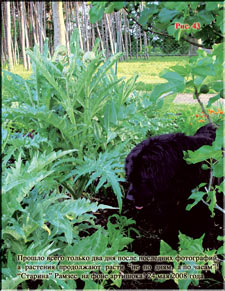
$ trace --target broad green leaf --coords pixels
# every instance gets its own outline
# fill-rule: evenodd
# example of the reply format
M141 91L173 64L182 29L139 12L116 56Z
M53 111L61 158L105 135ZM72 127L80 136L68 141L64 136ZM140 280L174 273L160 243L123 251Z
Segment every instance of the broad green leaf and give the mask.
M219 125L221 126L217 129L216 134L216 138L214 142L213 143L213 147L216 149L221 150L223 146L224 143L225 129L224 125Z
M176 72L175 72L170 71L166 73L161 76L166 79L167 79L170 85L170 87L174 88L174 91L177 92L181 92L183 91L185 87L184 82L184 77L179 74Z
M184 66L181 66L177 65L172 67L171 68L171 69L181 76L183 77L187 76L190 72L190 69L188 65Z
M123 0L122 2L118 1L119 2L108 2L111 4L107 5L109 6L105 8L105 13L109 13L109 14L115 11L116 12L121 9L125 6L125 2Z
M207 2L206 4L206 8L204 8L208 11L211 11L215 9L217 9L218 5L218 2Z
M175 10L170 10L166 8L164 8L160 11L159 16L159 18L160 22L165 23L167 23L173 18L180 13L179 11Z
M220 178L224 176L224 158L221 158L213 167L213 176L217 178Z
M199 22L202 24L200 25L209 24L214 20L214 17L212 13L208 11L204 10L201 10L198 14L198 22Z
M196 67L192 68L192 73L196 75L200 75L201 76L206 77L210 75L210 76L214 76L216 75L215 68L212 63L205 64L203 63L201 64L197 64Z
M171 94L175 92L171 91L173 89L173 85L172 87L169 83L164 84L156 85L150 95L150 101L153 102L154 102L165 93L167 92L171 92Z
M189 204L186 206L186 210L190 211L192 208L202 200L206 193L201 191L194 191L189 197L188 199L192 199L195 201L191 204Z
M89 13L90 17L90 22L92 23L96 23L94 22L100 21L103 16L106 4L108 3L106 2L92 2L92 6Z
M181 251L180 254L185 256L186 255L201 255L199 254L203 253L203 249L202 245L205 234L203 234L200 238L196 239L194 239L185 235L180 232L179 233L179 239Z
M160 254L161 256L165 256L172 255L170 256L176 255L176 251L171 248L165 241L161 240L160 243Z
M222 155L222 154L221 150L219 150L212 146L206 145L202 146L202 147L195 151L188 150L184 156L184 159L189 163L191 163L195 164L208 159L211 158L219 159Z
M140 25L145 26L150 18L154 15L153 14L157 12L157 10L158 10L156 5L152 4L151 4L142 11L138 21L139 21Z

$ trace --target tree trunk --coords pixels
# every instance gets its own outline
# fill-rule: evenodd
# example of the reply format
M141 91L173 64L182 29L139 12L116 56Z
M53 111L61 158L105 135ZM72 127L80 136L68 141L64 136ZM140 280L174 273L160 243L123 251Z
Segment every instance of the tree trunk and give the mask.
M26 49L29 49L29 43L27 22L27 16L25 4L23 1L24 20L24 24L25 40L25 45ZM30 58L27 54L26 56L27 62L27 70L30 70Z
M104 15L106 16L106 18L108 29L110 42L111 48L111 54L114 55L115 53L113 39L111 28L111 26L109 16L108 14Z
M131 37L129 23L129 19L128 19L126 14L127 26L128 30L128 34L129 48L129 55L131 59L132 57L132 46Z
M86 50L88 51L90 50L89 43L88 27L88 24L86 12L86 3L84 2L82 2L83 13L84 19L84 25L85 35L84 33L86 40Z
M65 27L63 15L62 5L62 1L58 2L52 2L53 14L54 32L54 51L56 51L56 48L60 45L65 45L66 47L65 31Z
M5 9L1 9L2 25L2 47L1 45L2 51L2 59L3 65L5 65L6 59L6 55L5 55L7 50L6 49L6 37L5 33L6 33L5 25L4 10Z
M34 44L37 44L36 30L35 25L33 11L33 7L34 3L33 2L29 2L30 6L30 16L32 25L33 33Z
M81 32L81 30L79 16L79 5L77 1L75 1L75 5L76 17L77 26L79 34L80 44L80 46L82 50L84 49L82 37Z
M139 56L138 51L138 46L139 48L138 43L138 28L136 25L136 57L138 60L138 54Z
M43 26L42 24L43 30L45 37L46 39L46 11L47 9L46 4L47 3L43 2Z
M147 48L148 45L147 40L147 36L146 32L142 33L144 34L144 53L145 59L148 59L149 55L148 54L148 46Z
M42 9L42 2L36 2L38 3L34 3L34 8L36 23L36 27L39 27L36 30L36 35L38 42L40 48L41 53L43 49L43 40L45 40L45 35L43 30L42 21L42 17L43 13Z
M39 39L40 49L41 53L43 50L43 40L42 33L43 33L42 26L42 2L38 2L37 4L38 10L37 16L38 24L39 29L38 30Z
M140 34L140 55L142 58L142 37L141 33L142 35L141 29L139 30Z
M10 2L6 1L8 2L5 2L5 6L6 20L6 33L7 43L8 61L8 70L11 71L12 71L13 67L12 49L11 32L11 23L10 6Z
M13 13L13 18L14 34L14 46L15 52L14 59L15 57L14 61L14 64L18 64L19 62L19 53L17 39L17 34L16 19L15 7L15 3L13 2L12 1L13 6L12 15Z
M91 51L94 47L95 41L95 24L91 24L91 28L92 38L92 43L91 41L92 46Z
M102 33L105 33L105 37L106 51L106 57L108 58L110 54L109 46L108 37L108 30L106 26L107 21L106 19L106 15L104 15L104 24L102 20Z
M27 62L25 50L25 29L24 24L25 14L24 7L25 3L22 1L20 3L20 9L21 19L20 17L21 23L21 42L22 52L23 62L25 69L29 68L27 66Z
M128 59L129 50L128 47L128 35L127 37L128 32L127 21L126 17L126 13L127 12L123 11L123 15L124 25L123 24L124 30L125 46L125 57L127 61Z
M66 2L64 8L64 9L66 12L66 27L65 31L66 43L68 53L70 54L70 50L69 41L70 40L69 33L69 20L70 22L69 15L69 2Z
M99 29L98 22L96 22L96 26L98 35L100 40L102 51L104 51L104 42L103 44L104 35L101 36L100 30Z

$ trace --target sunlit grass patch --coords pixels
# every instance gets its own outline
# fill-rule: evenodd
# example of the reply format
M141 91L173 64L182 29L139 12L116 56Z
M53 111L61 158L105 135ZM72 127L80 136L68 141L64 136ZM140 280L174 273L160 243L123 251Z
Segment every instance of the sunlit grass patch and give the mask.
M32 72L31 68L29 71L26 70L22 64L20 64L15 66L14 67L12 71L12 73L17 74L25 79L28 79L30 76ZM6 66L3 67L4 70L8 70L8 67Z
M151 57L147 60L135 60L137 59L121 62L118 63L118 77L122 77L129 78L134 74L136 73L139 75L138 82L142 82L146 84L151 84L164 83L167 81L164 79L159 77L160 71L161 73L164 69L168 69L171 67L179 64L180 66L185 65L188 61L189 57L173 57L167 56L169 57Z

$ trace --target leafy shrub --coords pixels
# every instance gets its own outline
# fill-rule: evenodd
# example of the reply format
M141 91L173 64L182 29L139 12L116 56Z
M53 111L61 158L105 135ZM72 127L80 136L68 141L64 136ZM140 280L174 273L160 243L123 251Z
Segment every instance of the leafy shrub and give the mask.
M206 250L202 247L204 235L197 239L193 239L179 232L179 250L177 251L172 249L166 242L162 241L160 245L160 256L173 256L173 277L171 277L178 286L180 290L187 290L190 285L199 286L199 280L204 280L204 276L202 275L203 269L208 270L212 273L216 274L215 273L218 269L219 258L217 256L223 254L223 246L217 250L216 249L210 250ZM158 281L163 282L168 279L161 279ZM222 262L222 268L224 272L224 262ZM218 240L222 240L224 239L218 236ZM204 258L214 258L212 259L206 259Z
M39 256L62 255L69 256L82 254L85 255L95 256L100 254L114 256L131 254L122 249L133 240L125 236L124 228L113 227L112 223L108 221L108 229L103 229L95 224L95 212L100 209L111 209L112 207L91 202L85 198L81 198L74 200L68 195L59 194L53 190L56 184L55 178L58 177L63 162L64 156L73 152L69 151L38 155L36 153L30 161L23 162L20 153L14 166L4 168L4 183L2 191L4 208L2 219L2 237L5 243L2 245L3 273L3 279L2 283L4 289L14 289L21 283L23 288L27 288L26 282L27 278L19 276L18 273L24 272L27 262L21 262L19 272L16 263L18 253L27 256ZM76 282L69 280L50 279L44 281L42 288L76 288ZM50 271L36 271L26 271L26 274L33 275L45 274ZM81 233L89 234L90 229L97 229L94 234L81 239ZM49 261L33 263L37 265L49 264ZM94 283L91 279L84 284L94 286ZM3 164L7 164L4 160Z
M79 46L79 37L76 30L71 39L70 49L71 55L67 55L65 48L60 46L51 59L48 49L48 41L46 40L42 55L37 45L28 54L32 61L32 74L30 79L26 80L12 73L4 71L3 80L3 85L10 93L10 97L3 101L4 107L5 127L12 130L21 141L9 141L35 149L35 140L40 139L40 146L39 150L49 152L54 151L76 149L71 154L72 159L66 161L62 174L69 179L60 180L61 185L71 193L76 198L81 196L85 186L91 184L94 180L87 175L96 172L95 176L105 177L104 172L99 172L99 164L94 164L97 168L92 167L90 171L76 177L66 173L76 173L80 167L86 167L88 160L101 160L101 152L108 151L120 143L130 144L127 149L123 148L123 154L119 155L120 170L115 163L114 170L107 174L107 182L117 197L120 209L122 205L122 194L119 184L121 179L118 175L121 171L121 165L128 150L136 143L144 139L149 129L150 120L159 106L156 102L149 102L149 94L134 91L137 75L127 81L117 78L112 69L116 61L120 58L120 54L111 57L106 61L98 50L98 42L93 51L83 54ZM26 149L23 156L29 160L29 155ZM18 151L14 151L14 156L18 155ZM114 164L113 158L108 162ZM25 137L32 135L31 140ZM148 108L151 113L146 114ZM75 185L71 179L75 178Z
M60 47L51 59L48 50L48 41L46 40L42 55L37 45L33 51L27 51L31 59L33 72L30 79L26 80L15 74L5 71L3 77L3 85L10 94L3 102L4 106L3 114L5 119L4 126L14 133L7 148L16 160L19 152L13 145L36 150L35 142L39 139L40 151L48 153L52 151L67 150L74 150L71 154L71 161L67 160L64 169L64 173L68 173L84 163L84 157L98 157L99 153L113 145L120 140L120 134L114 132L113 127L118 123L120 111L128 98L134 87L137 75L126 82L118 79L110 69L119 58L120 54L111 57L105 61L101 54L97 52L97 42L94 51L84 55L80 49L78 33L75 31L71 40L71 56L66 55L64 47ZM74 187L70 181L64 181L63 186L71 191L74 197L78 197L82 194L84 181L82 177L79 182L79 187ZM25 160L31 157L27 150L21 153ZM122 117L129 120L131 112L125 112ZM117 186L116 196L121 191ZM32 139L25 138L32 134ZM112 188L116 190L113 183ZM17 137L16 141L13 136Z
M224 195L224 180L218 185L213 185L212 181L213 177L218 178L223 178L224 174L223 168L224 168L223 142L224 132L224 127L222 123L219 129L217 129L215 142L212 143L212 146L206 146L208 145L203 146L199 149L194 152L192 151L187 151L185 154L185 160L189 163L197 163L205 161L203 168L211 171L208 186L200 184L199 187L206 186L204 191L200 191L198 188L194 190L189 199L193 199L194 201L193 203L187 206L187 210L189 210L193 207L199 202L202 201L207 204L211 213L213 217L215 214L214 210L216 208L225 213L225 210L220 207L215 203L217 203L216 196L217 191L220 195Z
M112 256L130 254L124 249L132 241L124 231L125 227L119 228L109 221L106 230L95 224L95 211L102 209L112 209L112 207L95 203L81 196L85 187L89 187L95 179L99 179L96 191L103 187L112 187L117 197L120 210L122 206L122 194L119 182L122 181L122 171L126 142L116 150L112 150L114 145L125 138L114 132L114 128L123 120L129 120L132 113L126 107L126 103L134 87L137 76L125 82L116 78L111 69L121 54L114 56L105 61L97 51L97 47L89 54L83 54L79 47L78 34L74 33L71 42L71 56L66 55L64 47L60 47L51 59L49 54L47 40L41 55L38 46L28 53L32 60L33 73L30 79L26 80L17 75L4 71L3 80L3 85L7 94L3 102L3 127L2 131L3 167L3 177L2 200L4 207L2 220L4 244L2 246L3 272L3 289L13 289L19 286L26 289L30 286L26 282L29 278L23 278L17 274L23 272L26 263L21 262L19 272L16 265L17 253L26 256L75 255L81 254L95 256L99 254ZM76 282L72 280L51 279L43 282L41 287L47 289L56 288L76 289ZM90 288L107 284L104 280L96 283L92 279L85 281L85 287ZM121 285L121 280L112 279L112 284ZM35 270L36 275L44 272ZM134 223L129 221L126 226ZM34 270L28 273L34 275ZM88 164L93 167L87 169ZM120 110L123 106L122 116Z
M210 98L207 107L210 107L213 103L222 98L220 93L223 88L223 69L221 65L223 61L223 44L219 44L213 46L212 54L208 54L202 50L198 50L198 56L192 57L189 60L189 64L182 66L175 66L168 70L161 73L161 77L165 78L168 82L155 86L151 94L151 101L161 97L163 94L167 93L167 95L177 93L182 93L186 89L190 89L193 93L193 98L197 100L201 106L202 111L207 115L205 111L204 107L199 97L202 85L206 85L209 87L210 91L218 94L214 97Z

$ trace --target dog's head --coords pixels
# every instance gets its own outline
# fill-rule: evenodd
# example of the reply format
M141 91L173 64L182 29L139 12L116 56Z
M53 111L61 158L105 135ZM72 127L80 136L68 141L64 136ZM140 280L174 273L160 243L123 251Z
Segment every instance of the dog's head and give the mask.
M199 128L194 135L195 136L203 135L204 136L213 139L211 140L215 140L216 134L216 127L213 123L209 123Z
M173 150L170 146L169 142L175 137L174 133L157 137L150 138L137 145L128 155L126 159L125 165L126 179L129 184L129 187L126 198L133 201L137 209L142 209L145 205L153 202L160 192L165 191L169 184L175 174L176 168L178 166L176 162L179 151ZM169 165L173 163L173 168Z

